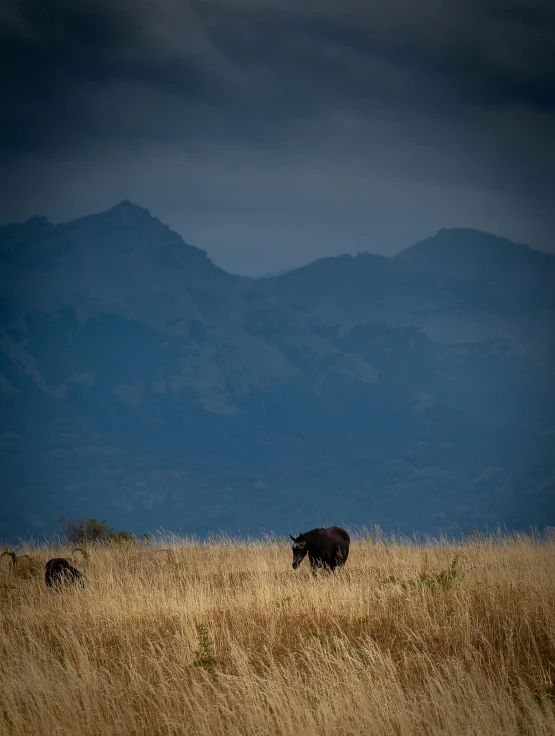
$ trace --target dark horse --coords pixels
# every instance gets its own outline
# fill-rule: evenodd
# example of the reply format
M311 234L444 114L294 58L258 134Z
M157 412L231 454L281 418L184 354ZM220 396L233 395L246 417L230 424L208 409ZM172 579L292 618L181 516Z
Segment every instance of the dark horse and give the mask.
M78 583L84 586L84 575L69 563L67 559L63 558L53 558L46 563L45 580L47 586L52 587L56 587L68 583Z
M297 568L304 558L308 554L312 571L314 575L319 567L333 572L336 567L345 565L349 552L350 538L348 533L342 528L335 526L325 528L318 528L301 534L297 537L290 536L293 541L292 549L293 553L293 569Z

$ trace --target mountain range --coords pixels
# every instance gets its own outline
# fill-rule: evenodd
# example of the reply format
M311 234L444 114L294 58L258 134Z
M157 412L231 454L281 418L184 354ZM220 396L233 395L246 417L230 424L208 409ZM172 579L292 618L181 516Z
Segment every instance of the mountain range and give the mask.
M369 253L328 258L274 276L256 279L231 275L213 264L204 251L188 244L143 208L126 201L104 212L57 225L41 217L0 228L0 481L2 485L0 537L51 534L59 516L105 518L116 527L137 532L159 528L198 534L220 530L252 535L264 530L286 533L332 523L434 533L440 530L452 533L502 524L512 529L555 523L555 256L473 229L445 229L390 258Z

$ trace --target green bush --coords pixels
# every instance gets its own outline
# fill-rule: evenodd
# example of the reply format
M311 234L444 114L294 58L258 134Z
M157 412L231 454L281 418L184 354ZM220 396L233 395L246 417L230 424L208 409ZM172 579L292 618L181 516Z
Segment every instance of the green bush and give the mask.
M211 670L217 664L217 660L214 655L213 645L209 637L208 630L204 624L198 624L196 627L197 632L198 650L195 651L195 658L193 662L193 666L207 668L205 669Z
M113 528L109 526L105 520L100 521L95 518L80 518L75 520L67 519L62 515L58 522L64 526L64 535L69 543L74 544L79 548L83 548L86 544L95 543L114 543L133 544L139 542L133 533L122 530L116 533Z

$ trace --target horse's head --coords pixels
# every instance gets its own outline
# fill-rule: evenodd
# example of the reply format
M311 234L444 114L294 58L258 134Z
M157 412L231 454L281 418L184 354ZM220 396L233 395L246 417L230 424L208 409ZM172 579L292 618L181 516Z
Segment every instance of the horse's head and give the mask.
M290 536L293 542L292 546L293 556L293 561L292 565L293 569L297 568L307 554L307 546L302 534L297 537Z

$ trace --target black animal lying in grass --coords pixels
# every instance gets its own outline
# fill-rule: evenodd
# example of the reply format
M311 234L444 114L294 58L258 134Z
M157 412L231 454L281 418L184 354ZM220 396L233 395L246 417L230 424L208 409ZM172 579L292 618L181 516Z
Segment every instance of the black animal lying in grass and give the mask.
M325 528L318 528L291 538L293 542L292 548L293 554L293 569L297 568L304 558L308 554L312 571L314 575L319 567L333 572L336 567L345 565L349 552L350 538L348 533L342 528L335 526Z
M53 558L46 563L45 580L47 586L52 587L58 587L65 584L72 583L77 583L83 586L85 581L83 573L75 568L64 558Z

